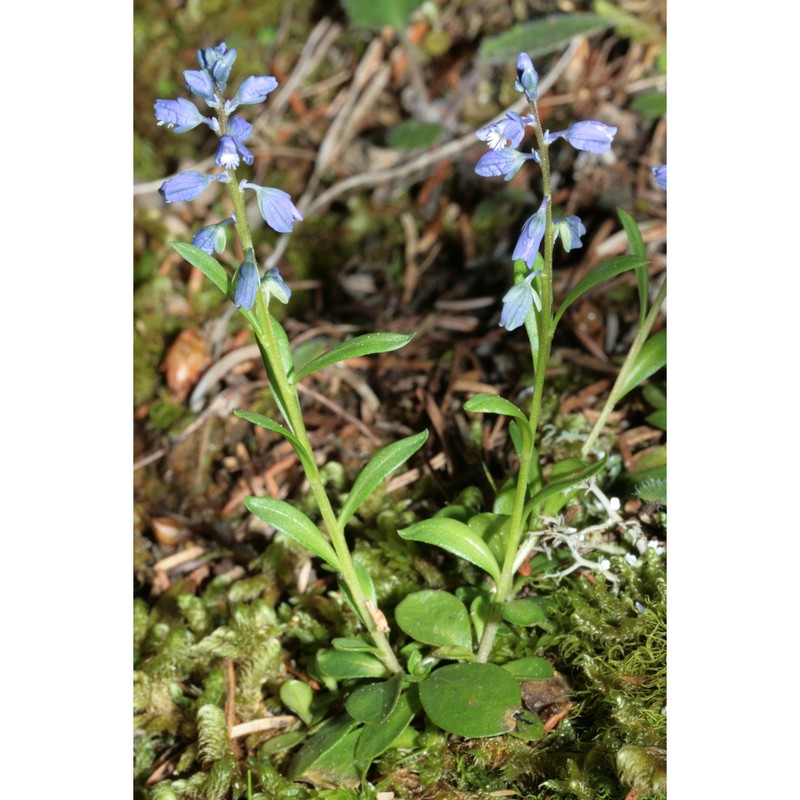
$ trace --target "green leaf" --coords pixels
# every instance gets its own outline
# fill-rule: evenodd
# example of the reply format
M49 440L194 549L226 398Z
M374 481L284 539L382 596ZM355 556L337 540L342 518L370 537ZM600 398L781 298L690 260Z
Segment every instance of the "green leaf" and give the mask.
M532 23L516 25L502 34L484 39L480 48L479 55L481 59L496 62L515 62L520 52L525 52L534 60L554 52L568 45L575 36L586 36L609 27L610 22L594 14L570 14L545 17Z
M561 478L568 478L586 467L586 463L580 459L575 457L571 457L562 460L554 464L551 471L550 480L551 483ZM561 511L571 499L577 495L579 488L572 491L564 491L550 497L546 501L539 512L544 515L554 517L561 512Z
M499 584L500 578L500 568L488 545L465 524L456 520L439 517L414 524L397 532L402 539L421 542L434 545L470 562L486 572Z
M667 357L666 348L667 343L666 330L660 330L649 339L643 346L629 372L626 379L619 388L618 401L638 385L656 372L666 364Z
M304 682L299 680L290 680L283 683L280 688L280 697L282 704L298 716L306 725L310 725L312 717L311 710L311 705L313 698L313 692L310 686Z
M386 668L378 659L367 653L353 652L343 652L335 650L322 650L317 653L317 666L322 676L339 680L358 678L378 678L386 676L387 672Z
M213 257L190 243L178 242L173 242L172 246L181 256L198 269L215 284L220 291L228 297L231 297L230 280L224 267Z
M545 612L540 602L533 598L521 598L503 604L502 609L503 618L513 624L523 626L531 626L545 620L546 616Z
M614 25L618 35L625 38L629 38L641 44L657 43L663 40L663 34L661 30L656 24L643 21L638 17L619 8L613 3L608 0L595 0L593 7L595 13L606 19L609 23Z
M568 294L562 303L553 320L553 329L555 327L568 306L583 294L603 282L625 271L645 267L649 263L648 259L631 255L612 258L602 263L583 278Z
M279 434L285 438L292 446L301 462L306 473L309 474L313 473L315 465L313 457L290 431L275 421L263 415L248 410L240 409L234 410L234 415L266 429Z
M630 103L630 109L646 119L656 119L664 116L667 111L667 106L666 95L663 91L652 90L639 95Z
M255 515L296 541L322 559L338 572L342 570L334 550L317 527L307 516L290 504L280 500L260 497L246 497L245 506Z
M308 737L307 731L301 730L293 731L273 737L259 747L259 753L264 754L272 754L282 752L292 748Z
M279 353L284 371L287 376L291 375L294 370L294 364L289 340L285 330L277 319L274 316L270 318Z
M562 478L553 481L533 496L526 505L523 514L523 519L547 499L576 485L600 473L608 462L608 453L601 460L592 465L587 465L581 469L577 470Z
M367 723L360 736L355 752L355 759L364 765L368 765L383 752L391 747L407 728L413 718L419 710L419 702L410 690L399 697L392 711L383 721ZM395 677L400 678L400 674Z
M360 736L360 731L353 731L360 724L344 713L339 717L326 722L320 728L306 743L294 757L289 767L288 778L294 780L311 770L327 763L325 756L333 752L338 754L342 742L347 740L348 736L352 733ZM351 760L345 764L352 766L352 753ZM352 745L354 750L355 740Z
M346 525L361 504L369 495L377 485L422 447L428 437L428 431L426 430L389 445L375 453L359 475L354 484L340 512L338 520L341 527Z
M354 690L345 703L345 708L352 718L364 723L381 723L391 714L396 705L402 689L402 675L398 673L385 681L361 686Z
M645 417L645 421L649 424L664 431L667 431L667 413L666 409L657 409L647 416Z
M394 149L405 150L429 147L435 142L442 130L442 126L438 123L424 123L413 120L406 120L392 127L388 134L388 146Z
M538 715L526 709L520 713L516 715L516 726L515 730L511 732L511 736L528 741L537 741L543 739L545 734L544 723Z
M618 209L617 212L627 236L632 255L642 258L646 258L646 248L639 227L630 215L622 209ZM648 296L649 276L646 262L644 265L635 268L640 305L639 326L643 324L646 316L648 305Z
M373 333L359 336L336 345L325 353L313 359L302 367L291 381L296 383L316 371L344 360L365 355L371 355L396 350L408 343L414 335L397 334L393 333Z
M479 412L486 413L491 413L514 417L530 434L530 427L528 418L521 409L506 399L496 395L485 393L479 393L468 400L464 405L465 410L475 413Z
M509 672L496 665L479 663L460 663L442 667L434 671L419 685L420 701L426 713L433 723L449 733L472 738L493 736L512 731L515 726L514 714L522 704L519 685Z
M382 27L389 26L399 30L405 28L411 12L421 5L422 0L360 0L342 0L353 26L378 30Z
M507 662L501 667L508 671L517 681L534 680L544 680L554 677L554 671L552 665L544 659L536 657L528 657Z
M399 603L395 610L396 621L401 630L417 641L431 645L453 645L472 648L472 636L467 609L463 602L454 595L440 590L423 590L408 595Z
M333 639L331 643L334 649L344 652L355 652L378 653L378 649L373 645L370 644L360 637L338 637Z

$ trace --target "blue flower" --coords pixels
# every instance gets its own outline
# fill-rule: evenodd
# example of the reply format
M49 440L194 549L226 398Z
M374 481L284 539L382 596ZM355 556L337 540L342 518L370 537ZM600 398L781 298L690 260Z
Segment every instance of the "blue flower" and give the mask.
M224 90L226 87L231 68L236 58L238 52L234 49L228 50L224 42L214 47L203 50L198 50L198 60L201 67L209 72L211 76L220 90Z
M541 311L541 300L532 286L533 279L543 271L535 270L509 290L502 299L503 306L499 325L510 331L515 329L524 324L535 303L537 310Z
M586 234L586 230L579 217L575 215L568 215L570 216L553 220L555 237L560 236L565 250L568 254L573 249L582 248L582 243L580 237Z
M503 175L506 181L512 180L526 160L535 160L538 164L539 160L538 153L524 154L509 147L497 150L491 150L483 156L475 166L475 172L479 175L486 177Z
M657 167L652 168L652 171L658 186L666 191L667 187L667 165L664 164Z
M268 270L261 283L262 289L266 293L268 301L270 296L274 296L278 301L284 304L288 303L292 293L291 290L281 277L279 271L275 268Z
M227 134L233 138L236 147L246 164L251 165L254 159L253 155L249 149L244 145L244 141L248 138L252 130L253 126L245 120L236 114L227 122Z
M234 221L232 217L219 223L203 227L196 232L192 240L192 244L210 255L215 251L221 253L225 250L227 235L224 227Z
M215 94L212 80L208 72L204 70L186 70L183 73L186 86L192 93L202 98L210 108L214 108L218 107L218 101Z
M225 103L225 112L229 114L240 105L244 105L257 104L263 102L268 94L278 87L278 82L274 76L250 76L243 81L234 97Z
M506 118L480 129L476 133L478 140L485 141L492 150L499 150L507 147L506 141L510 141L510 147L517 148L524 136L526 126L533 123L533 118L529 116L523 117L513 112L506 112Z
M228 180L228 176L224 173L216 175L206 175L193 171L186 171L163 183L158 191L164 198L167 203L190 201L199 196L211 182L217 180L225 184Z
M546 222L546 212L549 198L545 197L536 213L526 220L512 256L513 260L522 259L526 262L528 269L532 269L535 258L545 234Z
M236 307L244 307L249 311L252 307L255 301L256 295L259 285L259 271L256 265L253 250L249 249L245 260L241 266L237 274L236 285L234 299Z
M154 105L155 113L159 125L165 125L170 128L175 128L174 133L182 133L193 129L202 123L206 123L212 128L212 119L202 116L193 103L183 98L179 98L175 100L157 100Z
M524 92L528 101L534 101L537 96L538 75L529 56L525 53L520 53L516 64L517 72L515 87L518 92Z
M289 194L279 189L261 187L243 180L240 184L240 188L249 188L256 191L260 212L267 223L277 232L287 233L292 231L294 221L303 221L302 214L294 205Z
M597 154L601 154L609 150L614 136L618 129L614 126L609 126L597 121L583 121L572 124L567 130L545 135L546 141L549 143L560 137L564 138L576 149Z
M215 158L215 164L219 167L226 169L236 169L239 165L240 159L234 138L228 135L223 135L220 139Z

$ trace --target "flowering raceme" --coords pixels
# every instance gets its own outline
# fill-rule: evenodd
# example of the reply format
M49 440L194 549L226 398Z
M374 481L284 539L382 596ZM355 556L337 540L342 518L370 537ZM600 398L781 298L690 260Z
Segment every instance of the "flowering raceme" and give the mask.
M155 115L159 124L173 129L175 133L183 133L205 123L219 136L214 163L225 172L207 175L191 170L180 174L164 182L159 190L167 203L191 201L198 197L212 182L229 183L241 162L252 165L255 157L245 144L252 131L252 125L233 111L240 106L261 103L279 84L273 76L249 76L243 80L233 98L225 100L224 94L237 51L229 48L224 43L197 51L200 70L186 70L183 74L187 89L217 112L216 118L205 117L189 99L156 100ZM256 191L259 209L264 219L273 230L282 233L291 232L295 221L302 221L302 215L287 193L275 188L263 187L241 180L231 192L249 188ZM249 310L253 306L260 283L260 274L252 249L248 249L246 259L237 272L235 287L235 304ZM210 255L223 252L226 244L225 226L236 219L231 219L201 228L193 237L192 244ZM272 295L282 302L288 302L291 292L273 268L268 272L263 285L268 298Z
M608 152L618 128L593 120L574 122L567 129L553 133L542 130L536 102L538 93L538 75L530 58L526 53L520 53L516 63L515 90L524 93L532 113L524 116L510 111L506 112L505 117L478 130L475 135L491 149L476 163L475 172L484 177L503 176L506 181L511 180L527 161L542 162L543 155L552 143L562 138L577 150L598 154ZM523 260L531 271L547 231L547 212L551 198L545 195L537 211L525 221L512 255L513 260ZM509 330L522 326L535 304L538 310L538 297L531 286L533 272L504 295L500 324ZM581 247L586 230L579 217L571 215L551 221L550 248L556 238L560 238L566 252ZM534 127L541 151L521 152L516 149L522 142L527 127ZM661 185L660 172L655 179Z

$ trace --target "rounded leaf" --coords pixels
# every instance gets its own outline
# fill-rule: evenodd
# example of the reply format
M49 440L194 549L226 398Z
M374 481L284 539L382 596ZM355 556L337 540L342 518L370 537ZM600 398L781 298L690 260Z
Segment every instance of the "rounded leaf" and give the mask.
M502 665L502 668L506 670L518 681L533 680L546 680L554 676L554 670L551 664L544 659L536 657L527 657L520 659L510 661Z
M492 664L470 663L460 663L436 669L419 687L420 701L427 715L437 726L450 733L471 738L493 736L512 731L515 726L514 715L521 705L521 696L518 683L505 669Z
M502 610L503 618L507 621L520 626L530 626L541 622L545 619L546 615L539 601L533 598L523 598L503 604Z
M349 715L354 719L360 722L377 724L383 722L392 712L398 700L402 686L402 675L398 673L386 681L360 686L350 695L345 703L345 707Z
M448 592L437 590L424 590L409 595L400 602L395 611L397 624L405 633L417 641L426 644L439 646L446 645L455 645L467 648L472 648L472 636L467 609L462 601Z

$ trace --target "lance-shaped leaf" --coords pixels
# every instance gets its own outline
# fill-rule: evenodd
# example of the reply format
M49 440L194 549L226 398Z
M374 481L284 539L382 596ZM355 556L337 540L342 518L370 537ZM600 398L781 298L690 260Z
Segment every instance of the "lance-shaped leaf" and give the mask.
M291 432L277 422L265 416L252 411L241 409L234 410L234 415L266 429L279 434L285 438L292 446L299 458L307 474L313 473L315 463L312 455L299 441Z
M212 256L192 244L181 242L173 242L172 246L184 259L197 268L213 282L221 292L231 298L230 280L227 273L223 266Z
M570 304L583 294L601 283L625 271L645 267L648 263L648 259L632 255L609 259L602 263L583 278L568 294L562 303L552 322L554 328Z
M620 387L618 399L620 399L666 364L667 357L666 350L667 342L665 329L655 334L644 344L624 382Z
M361 733L354 755L356 760L364 765L368 765L376 758L392 745L405 730L420 709L420 705L416 693L412 690L401 695L387 717L379 722L368 722Z
M221 292L234 302L234 291L229 277L224 267L214 258L197 247L189 243L175 242L171 244L177 252L191 264L197 268L213 282ZM240 312L255 330L260 330L255 316L250 311L241 306Z
M454 519L439 517L413 524L397 533L404 539L421 542L434 545L470 562L486 572L498 583L500 579L500 568L491 550L483 539L465 524Z
M479 393L468 400L464 405L465 410L473 412L491 413L513 417L519 426L528 436L528 443L532 440L531 430L528 418L517 406L504 398L489 393Z
M592 465L586 465L583 469L578 469L568 475L553 481L533 496L526 505L523 514L523 519L547 499L576 485L600 473L607 463L608 455L606 454L601 460Z
M290 504L280 500L260 497L246 497L245 504L249 511L288 536L321 558L338 572L341 569L338 558L334 550L317 527L307 516Z
M360 336L339 344L304 365L297 373L291 381L295 383L316 371L344 360L365 355L371 355L398 349L408 343L413 338L413 334L409 335L389 333L373 333Z
M616 211L626 233L632 255L642 258L646 258L646 248L639 227L631 216L621 208ZM640 305L639 326L643 324L647 313L649 276L646 263L635 268Z
M346 525L361 504L377 485L422 447L428 437L428 431L426 430L417 434L410 436L381 449L369 461L357 478L340 512L338 521L342 528Z

